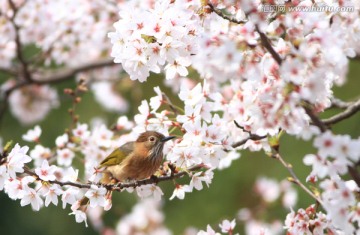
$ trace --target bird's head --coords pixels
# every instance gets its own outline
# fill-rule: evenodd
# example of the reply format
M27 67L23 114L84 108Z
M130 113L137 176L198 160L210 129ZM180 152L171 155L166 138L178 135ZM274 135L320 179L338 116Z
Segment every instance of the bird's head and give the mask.
M136 141L136 142L141 143L142 143L149 152L149 157L153 156L154 157L158 156L162 156L162 152L163 148L165 142L174 138L176 137L174 136L168 136L166 137L162 134L158 132L152 131L147 131L140 134L140 135Z
M157 145L162 145L167 141L172 139L176 137L174 136L170 136L166 137L162 134L158 132L152 131L147 131L140 134L140 135L135 142L144 143L145 146L150 149L155 147Z

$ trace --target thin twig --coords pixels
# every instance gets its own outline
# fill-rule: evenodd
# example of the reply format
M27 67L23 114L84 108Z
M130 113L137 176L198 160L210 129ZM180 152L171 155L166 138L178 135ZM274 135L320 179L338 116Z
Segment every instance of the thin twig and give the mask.
M341 121L350 117L360 111L360 99L359 99L346 108L346 110L342 112L327 119L322 120L322 123L329 126L333 124L335 124Z
M260 37L261 43L263 46L263 47L267 49L274 59L280 66L282 62L282 59L278 53L275 50L271 44L269 39L266 35L265 33L261 32L257 25L256 24L255 28L258 33ZM208 5L212 11L222 18L234 23L239 24L243 24L247 22L247 20L237 20L235 17L226 15L220 10L216 8L211 4L209 3Z
M292 165L287 163L281 156L278 152L273 155L273 157L276 159L280 161L282 165L286 168L292 177L292 179L291 181L298 185L306 192L312 197L321 205L323 205L323 202L320 197L317 196L302 183L297 176L294 171Z
M178 115L178 111L174 105L172 103L168 96L163 92L162 91L162 95L165 100L165 101L169 106L172 111L173 111L176 116Z
M211 3L208 3L208 5L212 11L222 18L234 23L239 24L243 24L247 22L249 20L239 20L232 16L227 15L223 13L220 9L215 8Z
M266 35L265 33L261 32L257 25L255 26L256 30L260 36L261 43L263 47L267 49L270 54L271 54L273 58L277 63L279 65L283 64L282 63L282 59L278 53L277 53L273 47L270 42L270 40Z
M264 136L258 136L260 135L252 134L250 131L246 130L245 129L245 128L241 126L234 120L234 122L236 126L237 127L245 132L249 134L249 137L246 138L233 144L232 147L235 148L239 147L243 145L249 140L257 141L263 139L267 137L266 135Z
M331 99L331 108L336 108L345 109L349 107L349 106L353 104L353 102L346 102L334 97L332 98Z

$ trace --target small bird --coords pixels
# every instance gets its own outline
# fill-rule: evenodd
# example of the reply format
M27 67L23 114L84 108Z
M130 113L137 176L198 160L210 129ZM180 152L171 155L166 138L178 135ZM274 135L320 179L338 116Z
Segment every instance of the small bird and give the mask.
M122 182L126 180L139 180L147 178L153 175L159 168L163 159L163 149L165 142L176 137L170 136L166 137L160 133L153 131L146 131L139 136L135 142L129 142L116 149L101 162L98 169L104 168L103 172L103 176L99 183L106 184L111 184L115 182Z

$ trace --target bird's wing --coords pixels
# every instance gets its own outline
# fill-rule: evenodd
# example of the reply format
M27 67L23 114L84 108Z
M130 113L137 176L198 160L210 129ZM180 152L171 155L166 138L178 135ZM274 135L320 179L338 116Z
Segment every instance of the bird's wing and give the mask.
M111 166L120 164L133 150L133 148L134 142L129 142L125 144L116 149L99 164L99 168Z

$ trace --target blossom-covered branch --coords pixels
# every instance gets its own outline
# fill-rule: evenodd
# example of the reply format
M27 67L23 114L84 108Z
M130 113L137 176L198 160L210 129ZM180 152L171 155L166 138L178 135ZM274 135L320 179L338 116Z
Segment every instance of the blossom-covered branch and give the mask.
M146 179L129 182L120 182L116 184L102 185L104 184L94 183L90 182L85 184L84 183L70 182L71 181L64 182L57 180L50 180L46 182L52 184L56 184L62 186L72 186L78 188L85 188L90 189L92 185L105 187L107 190L114 191L120 191L126 188L134 188L146 185L156 184L160 182L169 181L188 175L192 172L196 172L198 170L202 168L207 168L203 165L196 165L187 169L183 171L179 171L175 173L171 172L172 173L168 175L156 176ZM24 170L25 173L36 178L37 181L42 179L34 172L30 170L25 167Z
M247 20L241 20L237 19L234 17L233 16L224 14L221 10L215 7L212 3L208 3L207 7L208 6L209 6L211 10L211 11L215 12L218 16L222 17L222 18L234 23L239 24L243 24L249 21Z
M8 0L8 2L12 10L12 16L10 17L10 21L12 24L14 29L15 35L16 52L17 58L20 63L21 67L20 72L22 74L19 74L25 81L30 82L32 81L32 76L29 70L29 65L27 61L25 60L23 44L22 40L20 36L20 27L15 23L16 16L18 12L21 7L16 7L15 2L14 4L13 0ZM25 4L21 5L24 6L24 5Z

